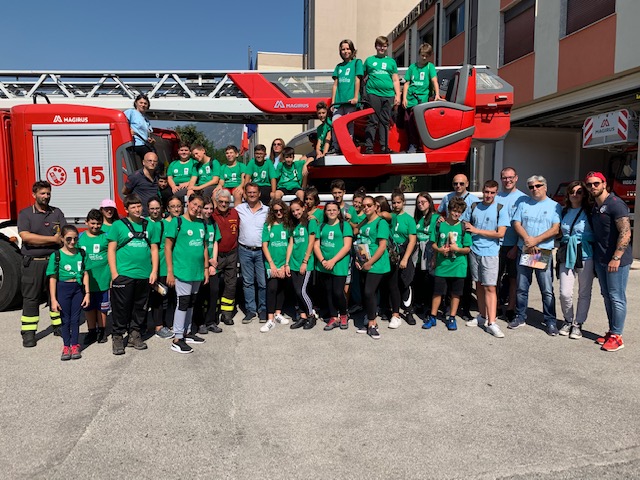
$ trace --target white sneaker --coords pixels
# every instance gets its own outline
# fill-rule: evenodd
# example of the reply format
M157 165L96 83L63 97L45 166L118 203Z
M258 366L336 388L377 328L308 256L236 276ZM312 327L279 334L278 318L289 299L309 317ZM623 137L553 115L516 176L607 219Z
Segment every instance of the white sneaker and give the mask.
M275 314L274 318L275 322L279 323L280 324L285 325L289 324L289 320L284 316L281 314Z
M487 320L481 315L479 314L474 318L466 322L466 326L471 327L475 327L481 324L486 327L488 324Z
M392 329L396 329L400 326L402 321L400 317L395 315L393 315L390 320L388 328Z
M269 331L275 327L275 323L273 320L269 320L260 328L260 332L265 333L269 332Z
M492 335L497 338L504 338L504 334L496 323L495 322L491 324L490 324L486 327L486 331Z

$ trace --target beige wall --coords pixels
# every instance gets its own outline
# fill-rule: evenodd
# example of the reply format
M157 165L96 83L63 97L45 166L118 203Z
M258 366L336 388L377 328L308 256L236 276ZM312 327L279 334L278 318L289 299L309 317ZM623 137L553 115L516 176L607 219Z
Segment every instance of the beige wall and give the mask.
M303 68L303 54L293 54L269 52L257 52L257 69L264 71L276 71L299 70ZM270 150L271 144L275 138L283 138L287 142L296 135L303 131L303 125L279 124L263 124L258 127L256 134L252 137L250 154L252 154L253 146L260 143L266 145L268 154Z
M340 60L338 49L339 42L345 38L352 39L358 51L358 57L362 59L375 54L374 43L376 36L389 34L419 2L418 0L309 0L309 14L310 18L305 20L309 22L309 28L312 33L309 48L308 68L317 69L332 69Z

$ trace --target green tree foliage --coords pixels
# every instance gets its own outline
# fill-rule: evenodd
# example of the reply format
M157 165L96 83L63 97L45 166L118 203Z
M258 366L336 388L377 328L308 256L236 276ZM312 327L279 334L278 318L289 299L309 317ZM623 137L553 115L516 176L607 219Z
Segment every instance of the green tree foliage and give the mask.
M211 141L199 130L195 124L190 124L183 126L177 126L173 128L179 135L181 140L191 145L200 144L204 146L208 155L212 158L216 159L222 163L226 163L226 159L224 149L217 149L212 141Z

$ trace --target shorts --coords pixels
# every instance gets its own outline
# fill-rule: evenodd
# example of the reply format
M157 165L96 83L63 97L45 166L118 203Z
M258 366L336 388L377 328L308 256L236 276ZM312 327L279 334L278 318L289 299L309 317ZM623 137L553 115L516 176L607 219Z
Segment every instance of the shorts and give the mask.
M271 187L270 185L268 186L259 186L260 196L260 200L263 204L268 205L270 205L272 199L271 198Z
M222 187L226 190L233 196L233 193L237 187L232 187L230 188L226 187Z
M471 251L469 258L469 263L471 274L473 281L478 282L484 286L497 286L499 273L499 256L480 256Z
M103 313L107 313L111 308L109 293L108 289L107 291L90 292L90 302L88 306L82 310L87 311L91 311L98 310Z
M294 195L299 191L301 191L301 188L285 189L287 188L278 188L279 191L283 192L284 195Z
M516 258L512 259L507 258L507 252L513 248L513 246L501 246L499 256L500 263L499 270L500 275L505 274L508 279L517 279L517 251L516 254Z
M433 294L439 296L443 296L448 293L453 296L459 297L463 294L465 278L451 277L441 277L435 276L434 281Z

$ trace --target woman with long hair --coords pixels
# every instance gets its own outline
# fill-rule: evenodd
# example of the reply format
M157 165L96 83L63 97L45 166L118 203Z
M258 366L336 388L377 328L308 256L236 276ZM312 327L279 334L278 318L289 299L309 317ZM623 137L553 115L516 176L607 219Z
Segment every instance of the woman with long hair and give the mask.
M320 202L319 192L316 187L311 186L304 189L304 202L306 210L305 211L309 220L312 216L317 220L318 224L322 223L324 218L324 214L323 209L319 208Z
M431 242L429 240L431 229L435 228L435 224L440 215L437 215L432 196L427 191L421 191L416 198L416 206L414 214L414 220L416 223L417 247L414 252L414 256L416 260L416 271L414 275L413 290L420 293L418 298L418 302L425 298L428 304L417 304L416 306L424 307L426 312L430 311L433 288L434 256Z
M582 326L586 320L589 310L594 276L593 253L590 242L593 238L589 217L591 210L590 198L585 184L580 181L572 181L567 187L564 207L562 211L561 228L561 245L557 253L557 264L560 287L560 303L564 318L564 323L558 334L574 339L582 338ZM577 308L574 316L573 298L574 282L578 278L578 297Z
M283 160L282 156L282 152L285 146L285 141L281 138L277 138L273 140L270 151L269 159L273 162L273 166L275 167Z

